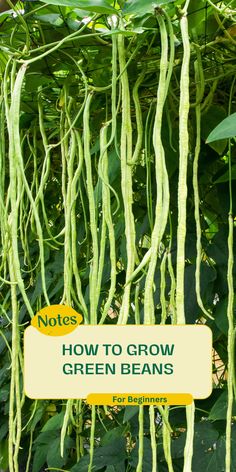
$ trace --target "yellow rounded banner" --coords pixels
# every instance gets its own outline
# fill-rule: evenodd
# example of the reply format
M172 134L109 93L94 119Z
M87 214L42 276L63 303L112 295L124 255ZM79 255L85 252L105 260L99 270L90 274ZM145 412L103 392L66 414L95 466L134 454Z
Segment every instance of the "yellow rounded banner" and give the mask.
M76 329L78 325L82 322L83 318L81 314L77 313L73 308L65 305L61 305L51 305L46 307L42 309L33 317L31 321L31 325L36 328L40 332L48 336L62 336L70 333Z
M111 394L100 394L89 394L87 397L87 403L91 405L107 405L111 406L120 405L133 405L131 406L140 405L189 405L193 402L193 398L191 394L184 394L176 393L172 394L166 393L168 394L148 393L139 393Z

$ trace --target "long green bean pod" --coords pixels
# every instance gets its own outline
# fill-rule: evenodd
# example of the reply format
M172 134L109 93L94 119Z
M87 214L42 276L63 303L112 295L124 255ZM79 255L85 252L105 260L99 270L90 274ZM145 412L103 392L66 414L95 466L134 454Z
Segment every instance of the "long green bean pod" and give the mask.
M83 122L84 128L84 157L86 168L86 178L88 197L89 202L90 224L90 228L92 239L93 254L93 258L91 263L90 274L90 324L97 324L97 292L96 288L97 284L98 267L99 259L98 240L97 227L97 219L95 202L93 185L92 176L92 171L90 151L90 138L89 115L90 105L92 98L91 92L88 96L84 110Z
M141 150L143 138L143 131L142 112L139 97L139 88L141 84L144 79L146 72L145 67L137 79L133 88L133 99L135 107L136 122L137 128L137 138L131 162L127 162L132 165L136 163L139 158Z
M149 409L150 429L151 444L152 452L152 472L156 472L157 470L157 454L156 437L155 418L155 411L154 406L150 406Z
M156 179L157 195L155 213L155 220L151 238L150 258L148 270L145 283L144 304L144 322L148 324L156 323L155 322L153 295L153 289L154 277L158 254L159 246L162 237L164 233L168 217L169 207L169 185L165 162L165 155L161 137L162 119L166 95L166 78L168 67L168 43L167 32L163 16L159 15L157 17L160 29L161 39L161 50L160 73L157 95L157 102L153 133L153 143L155 154L155 163Z
M187 405L186 407L187 429L186 436L186 440L184 452L184 465L183 472L190 472L192 469L193 446L194 434L194 425L195 411L195 407L194 400L191 405Z
M130 291L131 287L129 282L128 282L134 269L136 251L135 238L135 229L134 218L132 208L133 199L132 184L132 167L127 163L131 161L132 155L132 129L130 111L130 100L129 83L127 71L125 68L126 64L124 41L124 36L121 34L118 35L118 51L120 71L124 71L120 77L122 93L122 120L121 129L120 148L121 170L121 185L124 209L126 245L127 263L126 274L126 284L124 291L118 322L121 324L126 324L129 315L130 307Z
M212 319L212 317L205 308L202 301L200 290L200 271L202 254L201 235L200 213L199 209L200 203L198 183L198 162L201 144L201 101L203 97L204 91L204 78L202 72L202 65L200 52L197 48L197 59L195 62L195 72L196 86L197 92L195 109L196 125L196 139L195 152L193 166L193 179L194 201L194 211L196 226L196 250L197 254L196 259L195 282L196 286L196 295L198 304L202 311L207 317Z
M177 255L176 278L176 308L177 324L185 324L185 311L184 307L185 293L184 288L185 266L185 251L186 229L187 185L188 154L189 150L188 119L189 113L189 74L190 52L190 44L189 40L187 12L189 0L187 0L184 7L180 21L180 26L183 45L183 58L181 70L180 87L179 125L179 154L180 152L179 169L178 196L178 217L177 240ZM194 403L186 407L187 423L187 432L184 453L184 467L183 472L191 472L192 468L193 443L194 429Z
M10 194L11 212L9 220L11 231L11 244L13 256L12 258L16 280L28 311L31 316L34 314L28 299L21 274L19 257L18 252L18 211L19 199L17 202L17 180L16 165L15 165L17 157L21 152L19 133L20 93L26 71L26 67L25 65L20 68L15 81L12 96L12 100L9 112L8 132L9 134L9 153L10 175L10 189L9 187Z
M103 309L103 313L99 324L102 324L104 321L114 296L116 287L116 254L115 235L112 217L110 197L110 189L107 184L108 180L108 165L107 142L106 136L107 132L107 128L105 125L101 130L100 146L100 150L102 157L102 173L104 179L102 183L102 208L104 216L105 221L107 226L109 242L110 252L110 256L111 270L110 275L111 281L108 295L107 300L105 304Z
M136 472L142 472L143 470L143 464L144 444L143 438L144 428L144 407L141 405L139 408L139 443L138 458L138 462L136 470Z
M189 105L189 74L190 46L188 32L188 22L186 14L187 9L185 6L180 22L181 32L183 44L183 58L181 70L180 89L179 123L179 151L180 155L179 162L178 200L178 217L177 240L177 254L176 277L176 299L177 321L178 324L185 324L184 298L184 284L185 262L186 219L187 193L187 174L188 160L189 144L188 127Z
M92 472L93 466L94 447L95 433L96 415L96 407L94 404L91 408L92 412L91 418L91 422L90 439L90 449L89 447L90 460L88 468L88 472Z
M166 463L167 461L168 471L170 472L174 472L171 454L171 433L165 421L163 421L163 447ZM167 408L165 408L165 417L168 422L169 413Z
M227 274L228 296L227 310L228 328L228 340L227 344L228 362L228 379L227 383L228 397L226 421L226 445L225 468L225 472L231 472L231 457L232 419L233 412L234 390L235 368L235 332L234 309L234 287L233 268L234 264L233 241L233 232L234 228L233 213L232 180L232 167L231 144L231 140L229 140L229 160L228 164L229 168L229 203L228 226L228 261ZM235 88L235 77L231 86L229 104L229 113L230 115L234 86Z

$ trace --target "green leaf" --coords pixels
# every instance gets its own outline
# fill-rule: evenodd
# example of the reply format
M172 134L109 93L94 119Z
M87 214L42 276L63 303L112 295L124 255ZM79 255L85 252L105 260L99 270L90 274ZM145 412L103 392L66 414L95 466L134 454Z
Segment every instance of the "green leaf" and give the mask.
M118 464L115 466L111 465L106 468L106 472L125 472L126 470L125 464L123 461L122 463Z
M117 14L117 10L112 7L107 0L80 0L79 2L76 0L42 0L43 2L47 4L51 4L61 6L66 6L93 12L97 13L106 14Z
M62 425L64 417L64 411L63 411L60 413L55 414L52 418L49 419L42 429L42 432L52 431L60 429Z
M51 14L39 15L35 15L34 19L35 18L38 22L39 21L43 23L50 24L58 27L64 24L64 20L62 19L61 15L52 13Z
M125 461L127 457L125 443L125 438L119 438L107 444L109 445L96 448L94 452L93 465L92 471L95 472L106 466L112 465L115 466ZM81 460L74 466L72 467L71 472L87 472L88 468L89 460L89 456L83 456Z
M225 471L225 460L226 444L226 440L225 435L221 435L219 439L212 444L213 445L203 452L201 447L194 451L192 472L197 472L201 471L208 472L221 472ZM235 423L232 427L231 448L231 467L230 469L232 472L236 470L236 450L235 446L236 434L236 427Z
M137 406L127 406L126 405L124 414L123 423L124 423L130 420L133 416L137 414L139 410L139 407Z
M213 149L220 155L223 153L227 145L227 141L225 140L221 141L217 141L221 138L217 138L217 140L212 143L208 143L208 136L211 130L221 121L226 117L227 113L224 107L223 107L219 105L212 105L206 113L202 115L201 120L201 135L202 139L206 141L210 146Z
M39 472L46 461L47 454L48 450L48 444L47 444L42 446L42 445L37 448L33 458L33 463L32 472Z
M194 435L194 456L193 454L194 463L196 464L200 457L204 460L209 450L213 449L215 443L216 443L219 436L219 433L209 421L203 421L195 424ZM172 459L182 458L184 455L184 451L186 439L186 432L184 432L176 439L172 441L171 448ZM205 467L197 469L205 472ZM193 471L195 472L198 470L193 467Z
M39 404L34 415L32 420L29 424L27 428L27 431L33 431L38 423L41 419L45 411L46 407L46 405L44 404Z
M6 439L0 442L0 466L1 470L6 470L8 466L8 440Z
M3 423L4 419L3 415L1 419L2 423L2 424L0 428L0 441L2 441L7 434L8 432L8 420L6 416L5 419L5 423L4 421Z
M86 472L88 471L88 467L90 462L90 456L87 454L80 459L78 463L77 463L71 468L70 472ZM93 472L96 472L97 469L95 468L93 468Z
M120 462L124 462L126 458L126 449L125 444L126 442L124 438L119 438L104 446L100 447L95 450L94 457L94 464L98 469L105 466L112 465L116 465L120 463Z
M38 445L47 445L51 443L58 435L59 434L58 431L50 430L52 431L48 431L42 432L40 433L35 440L34 444L37 448Z
M184 303L186 314L186 318L188 323L194 323L201 313L201 310L198 305L196 296L195 285L195 272L196 268L195 264L186 266L185 273L185 293L189 295L185 297ZM202 299L206 307L212 303L214 297L213 288L213 283L216 278L216 270L212 267L208 266L206 262L202 262L200 268L200 284Z
M64 443L64 455L62 458L60 451L60 445L61 441L60 437L56 437L49 445L47 455L47 461L48 467L56 467L61 468L66 462L68 455L68 449L73 447L74 443L74 442L70 437L66 437Z
M213 141L225 139L232 138L236 136L236 113L233 113L226 118L217 125L211 132L207 138L206 142L209 143L213 142Z
M159 7L159 6L173 2L175 0L160 0L156 1L150 0L127 0L123 9L123 13L126 15L127 14L133 14L139 16L141 16L148 13L154 13L155 7Z
M106 432L101 441L101 445L104 446L115 440L119 438L123 435L126 430L126 425L122 425L124 426L119 426L110 430Z
M222 183L230 181L229 180L229 170L227 170L223 175L216 180L215 179L214 184ZM236 165L233 165L231 171L231 180L235 180L236 178Z
M214 421L221 420L225 420L226 418L227 409L228 401L228 394L227 390L224 390L213 406L210 412L209 419L209 420ZM233 411L233 415L235 415L236 413L236 404L234 400Z
M228 302L227 298L221 301L217 304L214 316L215 322L220 331L226 335L227 335L228 331L228 325L227 310L227 306Z

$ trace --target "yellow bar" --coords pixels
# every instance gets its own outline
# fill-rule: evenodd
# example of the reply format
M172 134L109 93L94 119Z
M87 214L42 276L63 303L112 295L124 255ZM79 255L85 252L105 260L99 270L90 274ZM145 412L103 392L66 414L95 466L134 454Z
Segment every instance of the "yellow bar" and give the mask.
M87 402L92 405L105 405L114 406L121 405L119 406L128 405L179 405L189 405L193 402L193 398L191 394L168 394L160 393L162 394L154 393L125 393L127 394L119 393L114 393L110 394L89 394L87 397Z

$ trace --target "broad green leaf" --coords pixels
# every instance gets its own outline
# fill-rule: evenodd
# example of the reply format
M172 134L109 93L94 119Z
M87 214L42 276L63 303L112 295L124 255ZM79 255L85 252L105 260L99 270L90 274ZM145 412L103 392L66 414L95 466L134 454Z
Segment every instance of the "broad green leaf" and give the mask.
M219 227L218 226L218 222L217 215L216 213L204 208L203 212L204 218L208 225L208 229L205 230L208 240L212 239L218 231Z
M202 422L195 424L194 437L194 454L198 456L198 454L204 455L205 452L212 447L219 437L219 433L209 421L202 421ZM180 458L184 456L184 452L186 437L186 432L184 432L176 439L172 441L171 449L173 458Z
M126 405L124 414L123 423L124 423L130 420L133 416L137 414L139 410L139 407L137 406L127 406Z
M124 426L119 426L110 430L107 431L103 437L101 441L101 445L104 446L119 438L124 435L124 431L125 432L127 428L126 425L122 425Z
M214 449L213 447L204 453L203 454L201 450L197 450L193 457L193 472L197 472L201 470L205 472L217 472L224 471L225 453L225 440L222 436L214 445Z
M41 419L45 411L47 405L40 403L37 407L36 411L31 422L28 424L27 431L33 431L38 423Z
M224 299L217 304L214 316L216 325L220 330L220 331L226 335L227 335L228 331L228 325L227 310L227 306L228 302L227 299Z
M227 110L222 106L217 104L213 104L206 113L202 115L201 120L201 135L202 139L208 143L207 139L209 134L214 127L227 116ZM225 140L219 141L217 137L217 140L213 142L209 143L210 147L216 151L220 155L222 155L227 145L227 141Z
M125 443L125 438L117 438L117 439L108 444L108 445L96 448L94 452L93 462L93 466L92 470L95 472L106 466L112 465L115 466L119 464L124 462L127 457ZM82 457L80 461L74 466L72 467L71 472L87 472L88 468L89 460L89 456L86 455Z
M46 461L47 454L48 450L48 444L42 446L42 445L37 448L35 453L33 457L33 463L32 472L40 472L41 468L44 464Z
M35 15L35 19L40 22L50 24L58 27L64 24L64 20L62 18L60 14L56 14L52 13L53 14L48 13L50 14L40 15Z
M215 322L220 331L227 336L228 332L228 323L227 312L228 298L224 298L223 300L219 301L219 303L217 303L214 318L215 318ZM234 301L234 311L235 313L236 305L236 298Z
M209 420L213 421L222 420L226 419L227 408L228 402L228 393L225 389L213 406L210 412L209 419ZM236 404L234 400L233 411L233 415L235 415L236 413Z
M236 113L233 113L226 118L217 125L211 132L207 138L206 142L209 143L213 142L213 141L225 139L232 138L236 136Z
M97 448L94 453L94 464L98 469L109 465L116 465L120 463L120 462L124 462L126 458L126 449L125 444L126 442L124 438L117 438L117 439L111 442L105 446Z
M213 443L212 446L203 452L201 448L194 450L192 472L197 472L201 471L208 472L225 472L225 462L226 440L225 435L221 435L218 440ZM231 449L231 467L230 469L232 472L236 470L236 450L235 446L236 434L236 430L235 425L232 426Z
M8 441L9 440L5 439L0 442L0 465L1 471L4 470L6 470L8 466Z
M225 228L222 224L219 231L215 236L213 240L213 244L209 245L207 252L208 256L209 256L214 260L217 265L217 269L219 270L219 266L227 266L228 260L227 238L228 237L227 228Z
M171 3L175 0L145 0L129 0L125 2L125 5L123 9L123 13L126 15L127 14L131 14L139 16L141 16L148 13L154 13L154 9L163 5L170 3Z
M71 468L70 472L86 472L88 471L88 467L90 462L90 458L89 454L86 454ZM97 469L95 468L93 468L93 472L96 472Z
M47 458L47 462L49 467L56 467L61 468L66 462L68 454L68 449L73 447L74 443L74 442L70 437L66 437L64 443L64 455L65 456L61 457L60 449L60 445L61 441L60 436L56 438L51 442L48 447Z
M0 428L0 441L2 441L2 440L8 433L8 419L9 418L5 417L5 422L3 422L4 420L3 416L2 418L2 424Z
M229 180L229 170L227 170L223 175L216 180L215 179L214 184L222 183L230 181ZM235 180L236 178L236 165L233 165L231 171L231 180Z
M34 442L35 446L42 445L47 445L51 443L57 436L58 438L58 430L51 430L49 431L41 432L37 437Z
M106 472L125 472L126 470L125 464L123 461L122 463L118 464L115 466L111 465L106 468Z
M42 432L52 431L53 430L57 430L61 428L63 422L64 416L64 411L63 411L60 413L55 414L52 418L49 419L42 429Z
M185 298L184 303L186 314L186 318L188 323L194 323L201 313L201 310L198 305L196 296L195 285L195 272L196 268L195 264L186 266L185 273L185 293L188 294ZM216 272L214 268L207 265L206 263L202 262L200 269L200 277L201 293L203 301L206 307L212 303L214 297L213 288L213 283L216 278Z
M52 4L60 6L67 6L85 10L97 13L106 14L112 14L117 13L117 10L112 7L107 0L79 0L79 2L76 0L41 0L45 3L48 4Z

